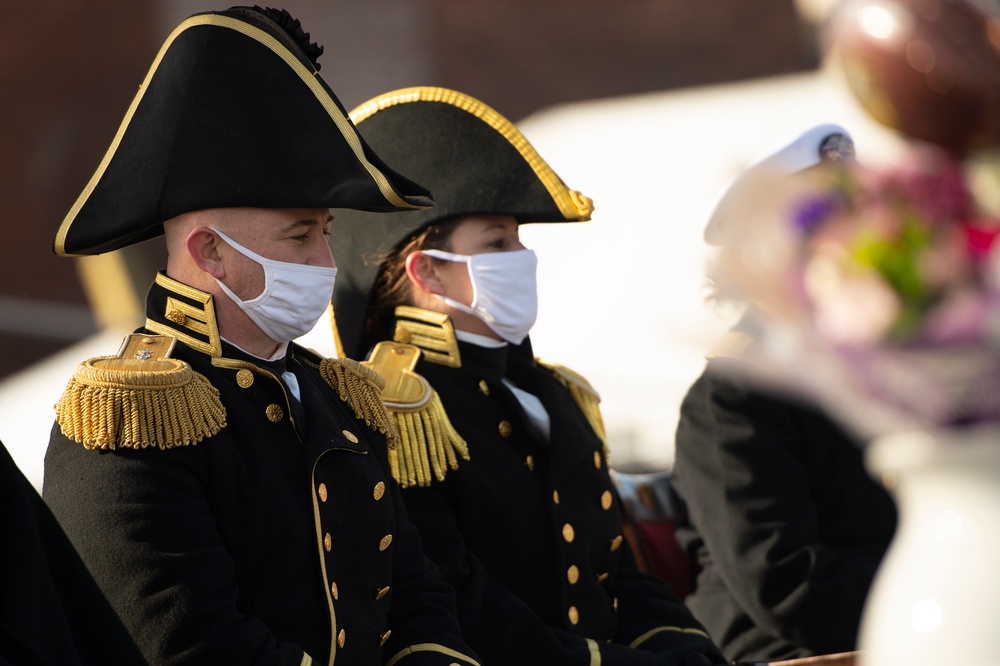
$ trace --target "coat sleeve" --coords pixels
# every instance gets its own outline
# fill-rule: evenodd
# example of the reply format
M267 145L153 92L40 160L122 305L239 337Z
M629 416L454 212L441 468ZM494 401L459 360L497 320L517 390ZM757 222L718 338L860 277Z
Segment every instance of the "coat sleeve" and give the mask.
M653 654L621 645L585 639L549 625L515 594L490 574L476 556L467 550L444 484L427 487L406 489L405 496L410 513L423 536L427 553L440 569L444 578L456 589L458 600L458 615L461 620L465 639L477 648L485 664L538 663L587 666L595 662L607 666L652 666L657 663Z
M704 543L727 589L756 625L794 644L807 645L820 653L841 651L853 645L861 609L876 566L867 552L850 548L834 549L824 542L817 508L810 494L809 474L798 451L814 444L802 439L789 405L750 390L739 383L706 374L695 383L684 401L678 430L675 475L676 486L685 503L691 525Z
M214 663L296 666L309 662L302 648L278 641L261 619L238 612L237 601L240 593L234 564L222 543L204 490L208 482L202 446L144 450L91 451L63 436L57 423L53 428L45 462L44 497L151 664Z
M619 602L619 635L615 642L658 654L700 653L713 658L712 663L726 663L725 659L704 628L682 602L677 599L668 585L654 576L638 570L631 548L627 542L623 545L622 561L616 576L612 592Z

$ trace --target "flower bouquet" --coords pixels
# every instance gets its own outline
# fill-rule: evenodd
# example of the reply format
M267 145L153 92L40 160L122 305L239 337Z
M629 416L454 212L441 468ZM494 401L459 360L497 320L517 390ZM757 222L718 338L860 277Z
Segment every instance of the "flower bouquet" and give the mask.
M1000 419L1000 241L1000 220L989 214L971 187L967 164L930 148L919 148L904 167L872 168L853 160L821 164L794 174L758 180L754 194L743 201L741 222L729 227L708 273L719 295L747 303L753 342L742 353L747 371L784 389L809 395L865 438L901 431L946 429Z

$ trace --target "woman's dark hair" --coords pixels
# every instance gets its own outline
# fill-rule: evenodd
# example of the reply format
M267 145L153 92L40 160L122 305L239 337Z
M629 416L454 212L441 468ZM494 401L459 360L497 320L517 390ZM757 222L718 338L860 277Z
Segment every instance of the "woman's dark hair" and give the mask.
M397 306L411 304L411 296L412 286L406 274L405 263L407 258L412 252L429 249L448 250L451 236L459 221L458 217L432 223L420 229L388 252L370 292L363 333L365 349L380 341L392 340L394 312Z

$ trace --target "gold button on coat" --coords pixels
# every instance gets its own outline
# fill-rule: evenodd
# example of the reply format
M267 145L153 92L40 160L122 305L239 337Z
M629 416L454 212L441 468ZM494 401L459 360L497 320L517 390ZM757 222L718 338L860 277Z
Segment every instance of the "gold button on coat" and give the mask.
M528 455L525 460L525 464L529 471L533 471L534 469L534 459L532 455Z
M610 549L613 553L615 551L621 546L623 538L622 535L617 535L611 542Z
M601 496L600 502L603 509L607 510L611 508L613 501L613 494L609 491L604 491Z
M575 606L570 606L568 613L568 617L571 624L574 625L578 624L579 620L579 612Z
M353 443L358 443L358 439L356 435L352 432L347 430L343 430L342 433L345 438L349 441Z
M323 544L326 551L329 552L332 550L332 538L330 534L326 533L323 540Z
M337 583L333 582L331 585L331 593L334 600L339 600L339 589Z
M385 633L380 636L380 646L384 646L384 645L388 640L391 634L391 630L387 630Z
M506 420L502 420L498 425L498 431L501 436L505 438L509 437L512 431L512 427L510 422Z
M386 587L379 588L376 592L375 596L375 600L379 600L383 598L387 595L390 590L390 586L384 586Z
M565 541L569 543L573 541L575 537L575 533L574 529L570 523L565 523L562 529L562 535Z
M379 550L384 551L388 548L391 543L393 538L391 534L388 534L382 538L379 544Z
M328 493L327 488L324 483L320 483L318 487L317 492L319 498L321 502L326 502L328 498Z
M613 604L612 604L614 612L618 613L619 603L618 598L616 597L614 598L613 599Z
M560 499L558 491L553 491L553 500L554 504L558 505L560 501Z
M479 389L482 394L488 396L490 395L490 390L488 384L485 380L480 380L479 385Z
M346 631L342 628L338 634L337 641L339 648L343 648L346 642Z
M281 420L284 414L281 406L275 403L268 405L265 411L266 417L272 422L277 422Z
M598 575L597 580L599 583L603 583L605 581L609 578L609 572L605 572Z
M373 490L373 496L375 500L380 500L384 496L385 490L385 483L380 481L375 486Z
M602 459L601 453L595 450L594 455L594 464L596 469L601 469Z
M567 579L570 584L576 584L579 579L579 568L575 565L571 565L567 571Z
M239 370L236 375L236 381L239 387L244 388L250 387L254 381L254 376L253 372L245 368Z

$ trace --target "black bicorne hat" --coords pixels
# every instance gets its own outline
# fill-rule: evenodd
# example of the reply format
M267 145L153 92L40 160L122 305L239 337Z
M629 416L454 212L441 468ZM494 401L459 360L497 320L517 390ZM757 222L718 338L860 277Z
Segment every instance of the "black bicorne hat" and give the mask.
M482 102L460 92L436 87L413 87L386 93L355 108L350 115L367 142L390 163L431 189L436 203L433 209L403 212L392 216L378 216L360 211L335 211L330 240L339 270L333 300L340 343L349 356L362 355L362 331L373 284L388 253L430 223L466 215L509 215L522 223L588 221L594 208L590 199L568 188L511 122Z
M230 10L192 15L178 26L162 46L99 167L60 226L53 247L58 255L93 255L116 249L163 234L163 222L183 213L201 209L225 207L292 208L355 208L373 211L419 210L434 205L426 189L389 169L358 135L342 104L319 74L315 59L322 51L285 11L236 6Z

